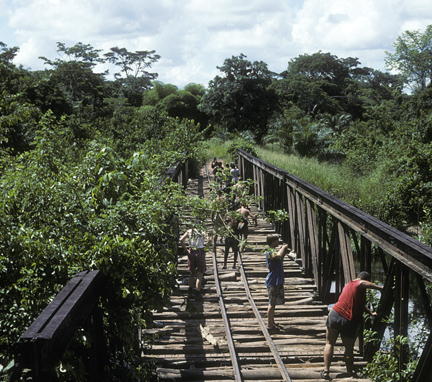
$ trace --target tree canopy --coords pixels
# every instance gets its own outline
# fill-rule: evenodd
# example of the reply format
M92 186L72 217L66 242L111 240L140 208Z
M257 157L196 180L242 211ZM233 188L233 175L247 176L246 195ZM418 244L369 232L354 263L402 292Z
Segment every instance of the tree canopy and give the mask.
M143 91L151 87L151 82L157 78L158 74L149 72L148 71L152 64L158 61L161 57L152 50L130 52L125 48L112 47L110 51L104 55L108 62L112 63L120 68L120 72L115 73L114 75L122 91L133 105L138 106L141 104L142 94Z
M393 45L395 49L395 53L386 52L386 66L390 69L394 69L402 75L406 84L415 90L423 91L431 83L432 77L432 25L429 25L424 32L417 30L409 31L405 31L402 35L397 38Z
M256 61L252 63L246 59L245 55L241 54L225 60L223 65L217 68L223 73L210 81L208 89L199 106L200 110L211 116L212 123L219 124L231 132L251 130L256 136L257 140L261 141L266 132L268 120L277 105L275 92L269 86L276 74L269 70L266 63Z

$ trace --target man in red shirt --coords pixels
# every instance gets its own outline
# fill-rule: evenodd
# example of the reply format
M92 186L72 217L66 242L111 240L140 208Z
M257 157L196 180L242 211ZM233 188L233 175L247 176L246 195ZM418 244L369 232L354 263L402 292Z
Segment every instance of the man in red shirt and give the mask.
M359 327L365 311L372 315L376 315L376 313L370 311L366 306L366 289L371 289L382 290L383 287L370 282L370 276L368 272L360 272L356 279L345 285L337 303L331 309L326 322L327 329L326 336L326 343L324 351L324 369L321 373L322 379L330 379L329 373L335 344L339 334L345 347L344 359L348 373L353 373L353 352L355 340L357 336Z

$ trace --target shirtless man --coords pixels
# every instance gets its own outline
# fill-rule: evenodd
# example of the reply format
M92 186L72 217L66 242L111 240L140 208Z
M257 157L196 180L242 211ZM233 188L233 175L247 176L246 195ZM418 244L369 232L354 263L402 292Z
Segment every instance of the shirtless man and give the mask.
M247 239L248 235L248 222L249 224L248 217L250 216L254 222L255 228L257 225L257 217L247 208L243 205L242 204L240 208L235 211L243 215L239 224L239 233L241 241L240 250L242 252L246 244Z

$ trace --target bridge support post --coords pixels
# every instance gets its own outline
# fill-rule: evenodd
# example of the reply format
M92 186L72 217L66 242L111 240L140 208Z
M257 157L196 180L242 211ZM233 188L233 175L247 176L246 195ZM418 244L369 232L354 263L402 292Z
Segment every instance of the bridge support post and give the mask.
M395 287L395 315L394 330L395 336L401 336L406 337L408 336L409 314L409 309L408 305L409 301L409 273L407 268L402 264L398 263L396 268ZM408 358L409 350L407 345L399 344L399 373L403 370Z

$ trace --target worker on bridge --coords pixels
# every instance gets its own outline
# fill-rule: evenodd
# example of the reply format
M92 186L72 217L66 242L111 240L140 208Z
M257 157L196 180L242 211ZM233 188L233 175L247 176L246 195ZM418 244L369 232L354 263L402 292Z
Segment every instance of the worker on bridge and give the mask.
M363 316L363 312L367 312L374 317L376 313L371 311L366 305L366 290L371 289L382 290L383 287L370 282L370 274L364 271L359 273L356 279L345 285L337 302L330 311L326 323L327 328L326 335L326 343L324 351L324 370L320 373L323 379L330 380L330 367L332 359L334 347L339 334L345 347L344 359L348 373L353 374L353 353L354 345Z
M285 281L284 274L283 261L286 255L294 259L295 256L289 255L290 249L286 243L277 252L276 249L279 245L279 235L275 234L271 235L267 236L267 245L270 247L266 254L266 262L269 270L265 282L265 284L268 290L269 300L269 304L267 313L268 321L267 329L272 330L276 328L274 320L275 309L276 305L283 305L285 301L284 296L284 285Z
M208 240L207 234L202 229L196 228L191 228L184 233L180 240L180 242L184 250L188 255L188 268L190 273L189 282L189 288L188 292L190 296L193 291L193 287L195 282L195 295L197 299L201 298L200 292L202 287L204 274L206 270L205 247ZM189 238L190 248L188 249L186 245L186 239ZM194 281L196 276L196 282Z

